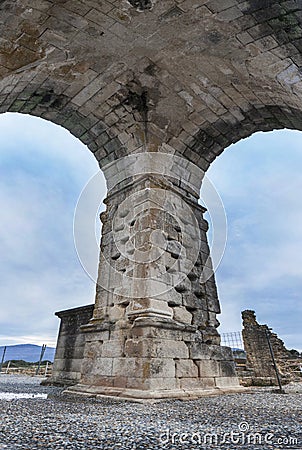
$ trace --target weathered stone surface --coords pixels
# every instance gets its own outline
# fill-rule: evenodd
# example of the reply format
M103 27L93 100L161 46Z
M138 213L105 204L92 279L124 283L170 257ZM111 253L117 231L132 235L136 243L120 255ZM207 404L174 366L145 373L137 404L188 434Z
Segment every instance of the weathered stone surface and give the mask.
M199 378L195 377L193 378L184 378L180 379L180 388L183 389L193 390L204 389L211 389L215 388L215 379L211 377L205 378Z
M133 356L138 357L142 355L146 357L159 358L189 358L189 351L187 345L183 341L163 340L157 340L149 338L150 339L127 339L125 346L125 356Z
M176 361L176 377L179 378L198 378L198 368L196 364L191 360L185 360L187 359L183 360Z
M302 360L300 356L292 353L286 349L284 343L276 334L271 331L267 325L261 325L257 323L255 312L250 310L246 310L242 312L243 324L243 329L242 333L247 360L247 367L248 371L242 379L243 383L264 385L277 384L277 376L274 366L271 352L273 353L279 375L284 381L297 380L301 379L301 374L300 367ZM249 379L245 379L247 374ZM271 350L269 346L270 342Z
M80 330L81 326L87 324L92 316L94 305L90 305L79 308L76 308L55 313L61 320L55 357L51 380L49 381L58 384L74 384L80 381L81 375L81 365L84 357L85 337Z
M101 357L111 357L111 358L123 356L124 352L124 344L123 340L115 340L111 339L111 340L106 341L102 344Z
M234 377L235 373L236 375L235 365L234 361L220 361L219 363L220 375L223 377Z
M191 324L192 322L192 314L184 307L177 307L173 308L174 313L173 316L174 320L184 323Z
M170 341L166 349L157 343L149 345L154 359L170 365L166 372L172 376L166 386L180 386L175 374L176 359L221 361L220 373L232 374L230 350L219 348L220 337L217 331L220 308L206 234L207 225L202 216L205 211L198 203L199 188L205 172L213 160L229 145L257 131L268 131L277 128L302 129L301 26L301 2L273 1L209 0L205 2L177 1L133 1L126 3L90 0L59 1L29 0L22 2L2 1L0 5L0 112L15 111L41 117L63 126L89 147L104 170L108 185L107 210L102 216L103 223L99 275L93 319L76 336L66 355L63 350L67 345L63 339L58 347L57 358L66 360L65 375L73 378L78 369L72 368L73 360L80 360L81 350L86 340L81 387L96 384L117 390L129 385L130 379L121 371L126 369L121 362L119 369L113 363L124 359L124 348L131 349L131 339L137 339L139 369L148 352L143 343L144 338ZM154 319L158 326L138 327L136 320ZM116 373L108 376L110 363L102 358L110 358ZM190 354L185 357L184 343L190 347ZM146 377L152 380L152 363ZM227 384L227 378L220 376L220 384Z
M149 142L155 148L161 140L205 168L229 144L256 131L283 127L300 129L301 92L301 78L299 74L302 30L300 22L301 6L296 1L294 9L287 0L268 2L239 1L226 2L211 0L196 7L188 2L168 3L154 2L152 10L145 9L138 14L135 6L125 10L120 4L92 1L87 5L75 0L71 9L70 2L46 3L41 2L1 2L1 29L0 64L2 109L42 115L53 114L53 120L69 128L71 132L88 141L92 151L100 150L99 137L109 130L105 153L98 153L103 164L115 158L111 153L118 152L126 142L134 148L143 143L144 117L148 114ZM100 131L93 127L98 121L105 123ZM170 14L175 8L180 14Z
M196 363L198 365L199 369L199 373L200 377L216 377L221 376L220 365L218 361L209 359L206 359L202 360L197 360Z
M190 357L194 359L200 359L204 360L208 359L220 361L232 361L233 359L232 350L228 347L224 347L217 345L210 345L202 343L196 342L190 345Z
M113 361L113 369L112 373L115 377L121 374L126 374L127 377L132 378L139 378L143 379L154 378L175 378L175 364L173 359L152 358L143 358L126 357L122 358L115 358Z
M230 388L234 388L238 387L238 379L236 376L231 377L227 376L228 377L219 377L215 378L215 385L217 388L221 388L225 389Z

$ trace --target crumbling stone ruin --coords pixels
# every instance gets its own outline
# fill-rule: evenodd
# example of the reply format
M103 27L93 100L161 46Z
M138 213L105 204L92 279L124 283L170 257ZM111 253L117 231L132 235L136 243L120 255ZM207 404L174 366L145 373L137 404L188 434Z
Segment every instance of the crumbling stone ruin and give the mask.
M268 339L269 338L272 348L278 370L283 382L296 381L301 381L302 371L302 358L297 356L297 354L286 349L282 340L266 325L261 325L257 323L255 312L251 310L246 310L242 312L243 324L243 329L242 333L247 362L247 367L248 371L241 373L243 384L268 385L277 383L276 374L269 348Z
M203 217L205 210L198 202L201 184L210 165L229 145L258 131L270 131L277 128L302 129L302 82L301 73L302 9L300 1L277 0L115 0L1 0L0 5L0 112L11 111L35 115L63 126L82 141L94 155L105 175L108 191L105 213L100 217L103 222L99 271L93 316L80 330L84 344L83 360L76 378L79 382L68 391L79 394L109 395L130 398L154 398L199 396L206 390L216 391L238 386L230 349L220 346L217 317L220 307L206 233L208 226Z

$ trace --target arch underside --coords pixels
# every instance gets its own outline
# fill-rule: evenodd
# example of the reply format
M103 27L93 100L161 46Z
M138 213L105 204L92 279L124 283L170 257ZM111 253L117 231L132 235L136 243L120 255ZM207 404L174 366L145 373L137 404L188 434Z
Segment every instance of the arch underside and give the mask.
M302 41L302 7L299 1L272 1L209 0L197 5L187 0L180 2L155 2L153 8L138 12L130 3L122 0L117 7L108 2L54 1L5 1L0 6L1 15L4 19L0 27L0 112L15 111L39 116L63 126L88 146L102 166L145 145L151 151L157 151L162 143L170 144L176 151L205 169L229 145L259 130L268 131L278 128L301 129L302 93L301 57Z

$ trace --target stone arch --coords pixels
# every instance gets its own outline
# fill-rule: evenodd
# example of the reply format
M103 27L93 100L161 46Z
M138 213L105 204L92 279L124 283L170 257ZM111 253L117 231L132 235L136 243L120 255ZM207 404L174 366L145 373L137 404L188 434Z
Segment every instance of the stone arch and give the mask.
M285 127L300 129L302 78L301 71L302 11L300 0L207 0L202 2L182 1L125 1L115 2L91 0L85 2L78 0L3 0L0 6L2 23L0 27L0 103L4 111L14 110L43 116L67 128L93 151L102 167L109 162L118 174L121 168L115 161L119 157L142 150L149 154L144 162L149 169L149 155L168 147L205 170L219 153L231 143L256 131ZM139 301L134 301L134 293L125 303L117 291L105 290L97 293L93 319L85 329L87 333L85 348L86 365L81 373L81 383L74 391L147 398L197 395L204 388L237 387L229 351L221 350L216 315L220 311L214 276L202 283L203 290L193 288L207 267L211 271L203 210L197 202L200 173L194 177L195 185L192 191L181 165L164 166L162 176L142 176L134 163L130 178L111 189L107 203L107 212L102 217L104 221L102 248L112 264L109 268L100 265L100 278L105 276L112 290L117 279L112 275L113 263L122 274L128 268L117 257L111 234L113 219L121 204L133 193L133 210L145 203L147 212L153 199L150 195L150 185L175 194L179 205L192 205L197 221L202 243L195 266L195 273L185 273L188 285L177 294L172 276L168 272L164 287L168 286L173 302L164 297L154 298L152 284L147 285ZM147 344L143 338L147 326L153 331L146 336L160 336ZM207 358L222 361L207 372ZM134 264L135 271L149 275L148 268ZM171 170L177 181L173 184L164 175ZM150 225L153 214L146 212L143 223ZM178 227L174 228L172 240L179 242ZM160 215L155 213L154 228L160 221ZM167 271L167 264L162 264L156 271ZM129 211L120 211L122 219L128 216ZM130 238L125 232L121 239L125 242ZM184 344L175 346L175 338ZM141 293L139 284L133 288ZM157 328L164 332L158 335Z
M270 105L258 109L254 107L249 110L241 120L234 121L231 124L228 119L228 113L224 118L223 116L211 126L211 125L202 129L191 138L189 145L184 151L185 155L206 170L214 160L218 156L227 148L232 144L246 138L259 131L272 131L276 129L289 129L302 131L302 110L291 108L285 105Z
M110 131L109 127L98 117L93 114L88 114L77 105L70 102L70 98L62 92L58 83L54 80L47 78L47 75L41 76L39 72L32 74L30 70L26 71L20 75L9 75L1 80L2 92L8 90L7 94L0 95L0 112L16 112L36 116L50 121L66 129L88 147L94 155L98 162L106 157L106 162L109 162L113 158L122 156L123 152L123 145Z
M300 1L252 0L207 1L200 5L192 5L187 1L165 4L155 1L151 7L139 12L141 3L124 1L116 5L92 0L87 3L66 0L58 2L28 0L15 2L5 0L0 7L2 19L0 53L0 100L3 110L13 110L48 115L49 119L71 128L73 133L89 146L103 165L120 155L134 151L148 140L149 149L157 150L162 142L168 143L179 153L206 166L193 152L197 140L205 141L205 148L213 147L212 138L216 141L214 153L234 140L227 128L238 128L236 134L246 136L248 132L240 130L241 122L250 121L244 128L253 127L258 110L268 120L266 109L281 108L301 110L301 48L302 30ZM41 104L33 108L30 99Z

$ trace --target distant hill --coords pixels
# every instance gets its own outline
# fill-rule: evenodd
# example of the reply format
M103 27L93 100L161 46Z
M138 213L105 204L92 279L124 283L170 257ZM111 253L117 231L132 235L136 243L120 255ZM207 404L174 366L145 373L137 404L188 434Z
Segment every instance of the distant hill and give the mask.
M39 360L41 351L41 346L30 344L21 344L19 345L13 345L7 346L5 357L5 361L14 360L23 360L27 362L36 362ZM47 347L44 355L43 360L48 360L53 362L55 353L55 348ZM0 346L0 362L2 357L4 346Z

